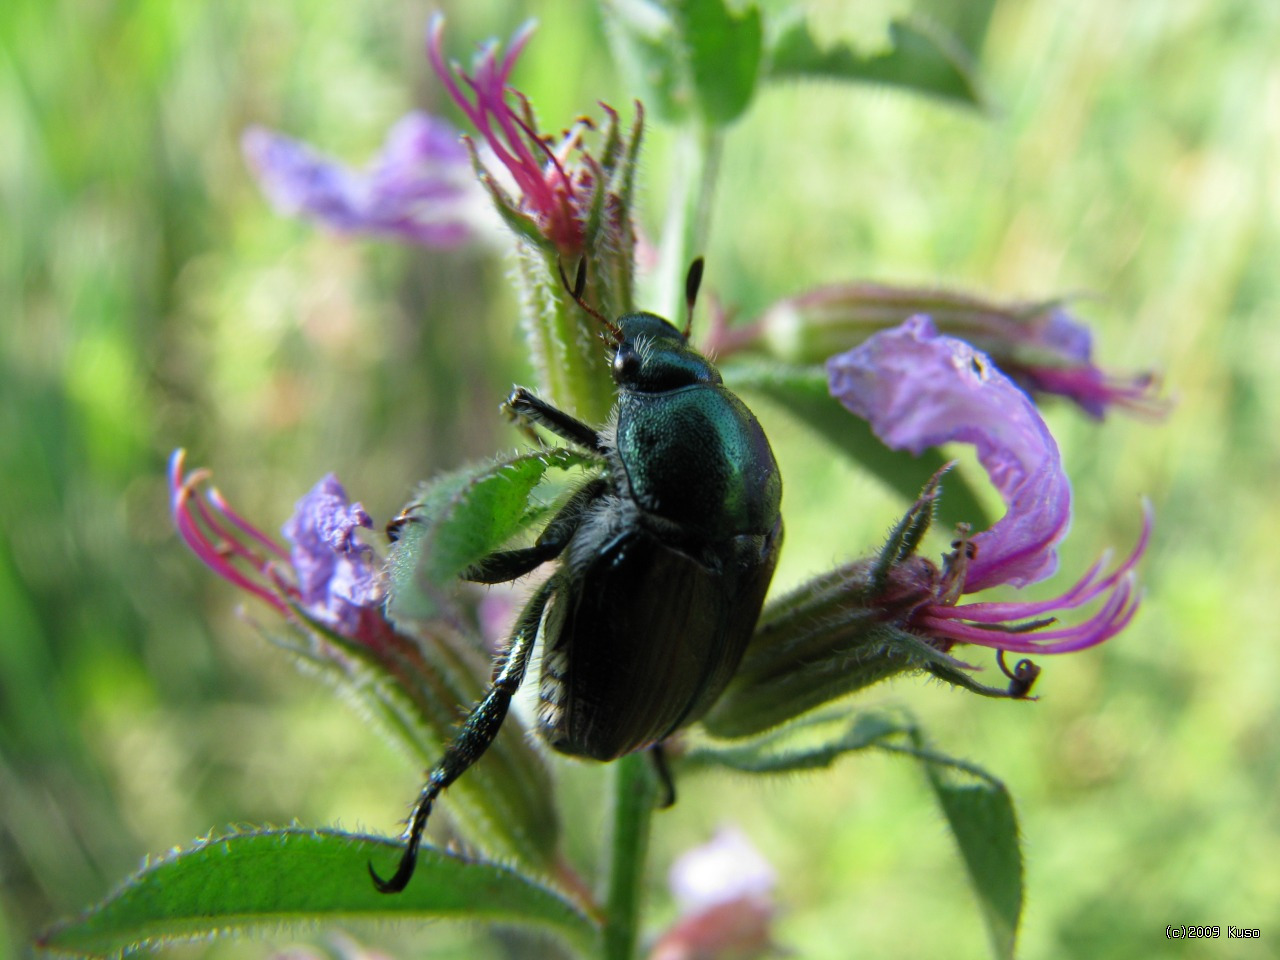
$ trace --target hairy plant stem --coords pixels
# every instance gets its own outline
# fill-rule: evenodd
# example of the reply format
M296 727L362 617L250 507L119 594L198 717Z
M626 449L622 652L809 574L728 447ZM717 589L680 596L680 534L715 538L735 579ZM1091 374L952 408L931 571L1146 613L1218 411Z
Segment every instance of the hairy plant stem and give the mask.
M605 917L601 955L604 960L630 960L634 957L640 920L640 899L647 857L651 821L657 798L657 786L646 753L629 754L609 766L612 779L612 814L610 839L607 848L606 889L604 893Z

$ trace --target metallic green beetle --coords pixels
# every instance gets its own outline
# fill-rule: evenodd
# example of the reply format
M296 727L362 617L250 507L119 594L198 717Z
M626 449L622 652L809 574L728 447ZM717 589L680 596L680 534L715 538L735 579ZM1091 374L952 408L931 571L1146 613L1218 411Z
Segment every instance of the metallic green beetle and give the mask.
M725 386L716 367L688 345L688 334L652 313L631 313L612 323L582 301L583 269L571 292L579 304L605 326L611 337L611 370L619 395L608 424L597 430L516 387L505 407L524 423L539 426L605 460L606 474L584 484L548 524L532 547L493 553L463 573L464 579L488 584L512 580L557 557L560 567L529 600L498 665L490 691L473 709L439 763L429 772L406 831L407 846L395 873L385 881L369 866L376 887L383 892L400 892L411 878L422 833L435 798L482 755L497 734L541 632L544 646L539 687L539 733L559 752L606 761L652 746L705 714L735 673L754 628L773 574L782 539L780 474L767 438L750 409ZM702 273L700 257L690 268L685 291L690 316Z

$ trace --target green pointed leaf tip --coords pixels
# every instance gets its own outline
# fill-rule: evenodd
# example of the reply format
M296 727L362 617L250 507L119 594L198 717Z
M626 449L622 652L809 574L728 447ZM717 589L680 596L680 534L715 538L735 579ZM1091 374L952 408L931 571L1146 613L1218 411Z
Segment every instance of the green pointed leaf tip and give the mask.
M1019 831L1013 801L1004 783L978 767L918 748L907 751L923 762L928 778L959 848L972 887L979 901L994 956L1003 960L1013 960L1023 900L1024 873ZM916 732L912 737L918 745L921 738Z
M830 710L770 731L745 743L700 743L682 761L693 766L720 766L746 773L763 774L790 773L828 767L845 754L873 748L912 757L921 763L959 849L966 871L981 908L994 956L1003 960L1013 960L1023 900L1023 862L1016 813L1007 787L997 778L978 767L926 748L914 720L877 711L864 712L850 719L845 711Z
M763 55L763 26L760 11L752 4L735 13L721 0L607 0L609 32L615 53L641 92L643 101L661 117L672 122L685 121L693 109L710 126L725 126L743 113L754 95Z
M918 17L906 17L889 23L889 48L876 53L862 55L848 43L837 42L824 46L814 37L806 20L796 20L784 26L771 41L767 58L767 74L774 78L802 77L888 84L969 107L982 108L984 104L973 61L956 36L934 22Z
M893 451L875 437L866 421L853 415L830 395L826 374L821 367L762 363L725 364L721 370L727 385L737 392L755 393L774 403L804 423L839 450L869 470L883 482L911 503L916 499L924 482L947 463L938 450L927 450L918 457L907 451ZM943 495L937 500L936 521L949 528L964 521L976 529L987 529L993 522L961 470L952 470L945 479Z
M586 456L562 449L553 449L506 457L447 474L426 483L404 513L412 519L402 525L388 561L390 588L388 613L392 620L426 621L440 615L441 598L448 595L459 572L502 545L546 513L547 505L533 497L535 490L551 470L567 470L595 463Z
M42 934L35 947L46 955L106 958L174 942L204 939L229 932L243 932L333 920L415 918L454 918L533 927L553 934L580 952L592 953L598 938L598 926L560 893L510 869L487 862L469 860L426 846L420 851L415 877L403 893L388 896L375 891L366 868L370 860L384 869L399 855L399 847L389 841L331 830L292 828L242 833L204 841L143 868L103 902L81 915Z

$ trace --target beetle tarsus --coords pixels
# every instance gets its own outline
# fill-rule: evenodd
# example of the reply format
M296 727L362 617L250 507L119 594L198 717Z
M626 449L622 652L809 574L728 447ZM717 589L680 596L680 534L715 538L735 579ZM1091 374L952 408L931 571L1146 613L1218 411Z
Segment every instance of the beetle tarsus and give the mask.
M650 748L649 753L654 771L662 791L657 806L661 809L666 809L674 806L676 799L676 788L663 743L659 742Z

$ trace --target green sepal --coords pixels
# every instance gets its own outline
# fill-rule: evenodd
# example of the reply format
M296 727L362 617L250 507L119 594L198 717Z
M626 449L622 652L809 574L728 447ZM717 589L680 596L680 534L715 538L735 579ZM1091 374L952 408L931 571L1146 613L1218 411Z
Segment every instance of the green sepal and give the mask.
M886 84L924 95L936 97L954 104L981 109L986 105L977 80L976 66L957 36L930 19L916 16L893 19L888 26L889 44L886 49L870 54L860 53L845 41L822 45L804 19L797 19L785 24L769 41L764 72L771 79L809 78Z
M795 719L827 703L903 673L924 670L930 673L963 676L962 664L916 636L885 622L883 612L871 606L859 610L857 598L837 598L855 588L821 577L765 609L759 625L730 684L701 723L714 737L732 739L756 736ZM816 593L803 596L817 584L831 591L829 600Z
M720 369L727 386L738 392L759 394L786 410L909 501L916 500L924 478L937 473L948 463L939 451L930 449L917 456L907 451L894 451L876 438L867 422L849 412L830 394L825 370L817 366L794 366L761 362L727 364ZM953 470L947 477L946 494L937 501L937 518L949 527L968 522L976 529L987 529L992 523L986 511L961 471Z
M398 626L412 626L448 615L456 579L462 571L515 537L547 512L549 503L533 495L550 470L563 471L596 464L589 456L561 448L550 448L530 453L511 455L445 474L423 484L401 515L405 518L388 558L388 617Z
M593 955L598 948L599 925L579 906L555 889L509 868L423 846L413 879L403 892L392 896L377 892L369 879L368 864L384 869L398 857L401 848L383 839L331 830L293 828L256 830L208 839L145 866L102 903L40 935L35 944L40 952L61 956L108 957L177 942L207 939L219 935L311 925L318 921L386 920L399 918L476 920L531 928L551 934L582 955Z
M847 753L860 751L903 731L903 724L882 713L866 712L856 714L851 723L845 711L828 711L811 715L747 741L705 742L694 747L681 760L682 766L703 767L722 767L745 773L758 774L792 773L827 768Z

